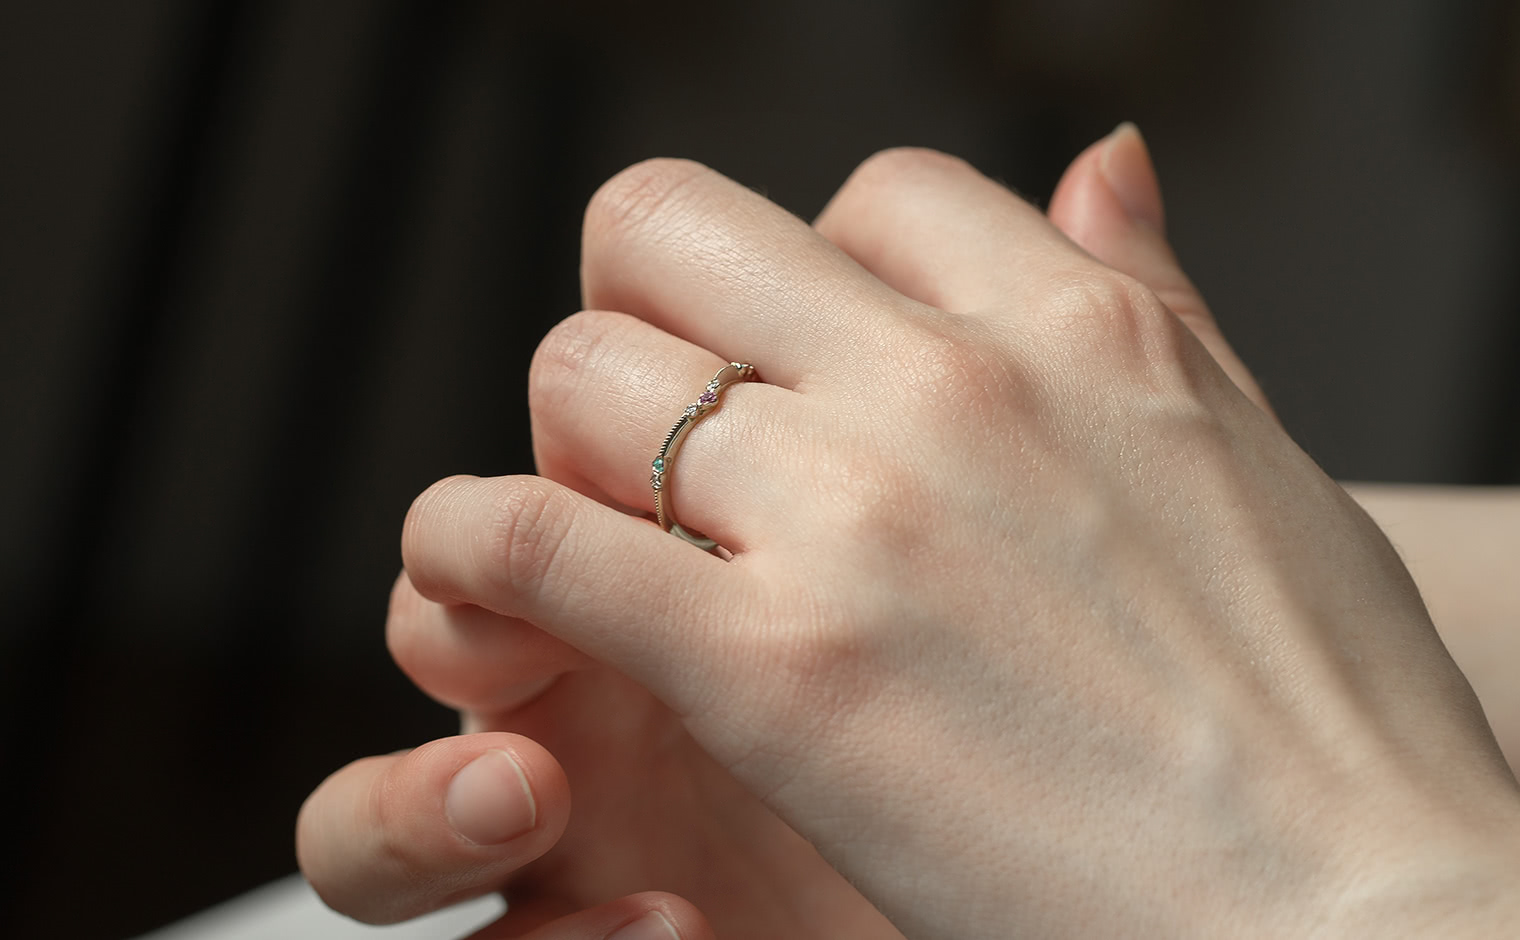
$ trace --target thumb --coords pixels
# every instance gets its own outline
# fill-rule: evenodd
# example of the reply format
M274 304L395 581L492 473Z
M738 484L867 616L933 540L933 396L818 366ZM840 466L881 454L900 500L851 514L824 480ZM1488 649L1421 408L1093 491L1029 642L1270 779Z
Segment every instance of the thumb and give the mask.
M1228 344L1198 291L1182 269L1164 233L1164 209L1157 176L1143 139L1135 125L1126 122L1105 138L1088 147L1066 170L1051 200L1048 217L1065 234L1102 263L1147 285L1192 331L1242 392L1269 414L1273 412L1256 380Z

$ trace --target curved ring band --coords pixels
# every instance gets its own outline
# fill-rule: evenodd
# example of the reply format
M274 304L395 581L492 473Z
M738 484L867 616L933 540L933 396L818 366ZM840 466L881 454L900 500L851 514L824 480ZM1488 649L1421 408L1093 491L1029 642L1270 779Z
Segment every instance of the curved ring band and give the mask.
M652 464L651 485L653 489L657 521L663 530L670 532L710 552L717 546L716 541L682 528L674 519L665 498L666 477L671 471L682 442L693 426L703 417L718 407L720 393L730 384L756 379L756 374L752 364L731 362L716 373L698 399L687 407L665 438Z

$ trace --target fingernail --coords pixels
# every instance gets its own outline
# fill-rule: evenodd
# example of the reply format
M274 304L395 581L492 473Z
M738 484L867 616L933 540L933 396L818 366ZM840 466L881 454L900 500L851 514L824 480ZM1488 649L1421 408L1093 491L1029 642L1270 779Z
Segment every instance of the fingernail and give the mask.
M1159 185L1148 150L1136 125L1130 122L1123 122L1107 138L1099 162L1100 173L1128 215L1133 219L1159 231L1164 230L1164 212Z
M671 923L664 915L656 911L652 911L615 931L605 940L680 940L680 936Z
M445 811L450 824L463 838L480 845L493 845L503 843L532 829L536 820L536 805L525 774L512 756L504 750L489 750L456 772L448 787L445 800Z

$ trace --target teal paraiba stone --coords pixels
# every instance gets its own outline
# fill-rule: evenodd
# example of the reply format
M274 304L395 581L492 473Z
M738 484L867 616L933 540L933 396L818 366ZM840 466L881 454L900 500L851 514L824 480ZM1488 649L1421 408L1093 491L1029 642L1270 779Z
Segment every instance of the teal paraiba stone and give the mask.
M665 468L664 458L658 457L653 460L653 469L658 473L663 473Z

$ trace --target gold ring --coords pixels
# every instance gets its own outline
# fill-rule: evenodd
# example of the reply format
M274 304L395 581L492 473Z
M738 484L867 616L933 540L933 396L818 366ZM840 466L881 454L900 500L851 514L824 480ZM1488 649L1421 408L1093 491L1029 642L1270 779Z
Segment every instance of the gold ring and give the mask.
M674 519L665 499L666 479L672 469L682 442L693 426L703 417L718 407L720 394L729 385L757 378L751 364L732 362L718 371L695 402L687 406L666 437L652 463L651 485L653 489L657 521L663 530L674 534L707 551L712 551L717 545L716 541L682 528Z

